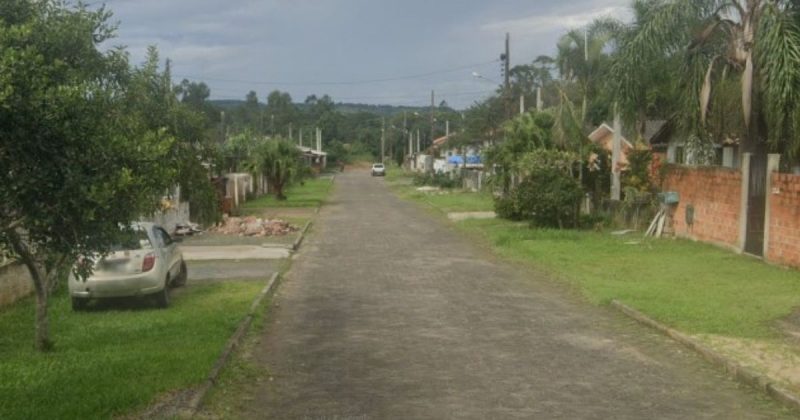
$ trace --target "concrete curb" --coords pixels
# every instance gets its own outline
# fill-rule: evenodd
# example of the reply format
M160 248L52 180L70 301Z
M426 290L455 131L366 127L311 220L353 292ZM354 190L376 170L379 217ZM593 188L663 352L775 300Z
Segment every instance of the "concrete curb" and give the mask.
M256 310L266 296L272 292L277 283L280 274L276 272L270 278L268 282L252 303L245 318L242 320L237 329L227 342L223 351L214 364L207 378L194 394L185 408L184 413L189 417L193 417L198 411L208 393L215 384L222 370L229 360L231 355L241 343L254 318Z
M313 222L309 220L305 225L301 232L301 233L295 240L292 246L292 251L297 251L299 248L309 228L312 223Z
M685 346L695 351L712 364L722 369L734 379L753 388L760 390L787 407L800 412L800 396L782 386L771 382L769 378L756 372L721 354L695 339L685 334L664 325L650 318L644 314L624 304L617 300L613 300L610 305L633 319L659 331Z

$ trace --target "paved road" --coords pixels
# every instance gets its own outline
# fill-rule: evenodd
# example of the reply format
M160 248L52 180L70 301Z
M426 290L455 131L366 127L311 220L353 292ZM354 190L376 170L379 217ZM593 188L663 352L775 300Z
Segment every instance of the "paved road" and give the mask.
M270 372L272 380L257 388L242 418L382 419L387 418L445 418L684 419L746 419L775 418L786 414L775 404L725 378L691 352L611 311L586 304L545 279L499 262L424 211L391 195L381 179L371 179L365 171L339 175L331 205L325 206L312 234L277 295L275 307L257 350L257 362Z

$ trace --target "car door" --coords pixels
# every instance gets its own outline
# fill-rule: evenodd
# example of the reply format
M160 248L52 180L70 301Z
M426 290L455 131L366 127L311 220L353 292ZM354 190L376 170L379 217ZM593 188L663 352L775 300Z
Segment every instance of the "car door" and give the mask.
M174 278L177 276L180 269L179 264L179 254L176 252L177 244L166 231L159 227L155 227L156 236L162 249L164 259L167 265L167 269L170 274L170 278Z

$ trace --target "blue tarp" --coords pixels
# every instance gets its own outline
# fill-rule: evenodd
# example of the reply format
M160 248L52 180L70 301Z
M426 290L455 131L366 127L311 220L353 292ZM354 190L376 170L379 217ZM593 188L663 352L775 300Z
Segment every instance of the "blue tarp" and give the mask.
M452 164L456 164L460 165L464 163L463 157L459 155L454 155L447 158L447 163ZM467 164L480 164L481 162L480 156L470 155L472 156L467 156Z

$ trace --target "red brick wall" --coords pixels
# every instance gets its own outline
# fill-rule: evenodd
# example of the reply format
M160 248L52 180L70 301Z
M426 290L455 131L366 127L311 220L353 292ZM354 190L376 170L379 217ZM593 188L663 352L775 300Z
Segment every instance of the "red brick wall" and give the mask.
M739 237L741 188L741 174L739 170L717 167L696 167L670 166L665 169L665 175L662 186L662 191L678 191L680 203L672 212L672 227L676 235L734 247L738 246ZM694 206L694 224L690 227L686 222L686 208L689 204Z
M769 243L767 253L767 259L780 264L796 267L800 267L800 175L772 173L772 191L768 191L768 198L770 205L769 236Z

